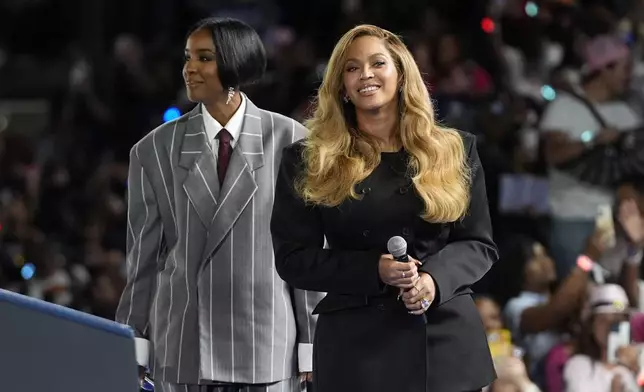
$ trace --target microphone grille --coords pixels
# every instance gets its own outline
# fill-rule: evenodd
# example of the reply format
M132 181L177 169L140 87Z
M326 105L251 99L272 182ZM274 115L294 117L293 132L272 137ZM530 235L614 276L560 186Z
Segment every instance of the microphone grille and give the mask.
M407 252L407 243L405 239L399 236L394 236L389 239L387 243L387 248L389 253L396 257L400 257L404 256Z

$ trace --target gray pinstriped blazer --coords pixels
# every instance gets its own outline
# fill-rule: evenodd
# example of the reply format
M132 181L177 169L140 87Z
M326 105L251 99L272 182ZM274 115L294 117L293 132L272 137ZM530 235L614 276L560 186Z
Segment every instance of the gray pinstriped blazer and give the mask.
M200 104L179 119L162 125L143 138L131 149L128 192L127 284L117 311L117 321L133 326L137 336L151 340L150 367L155 379L173 383L197 384L200 380L254 384L278 381L297 375L297 344L312 344L316 318L310 313L323 295L289 288L275 272L270 226L276 176L283 147L305 136L306 128L288 117L259 109L248 99L241 134L232 154L223 186L219 186L215 156L206 138Z

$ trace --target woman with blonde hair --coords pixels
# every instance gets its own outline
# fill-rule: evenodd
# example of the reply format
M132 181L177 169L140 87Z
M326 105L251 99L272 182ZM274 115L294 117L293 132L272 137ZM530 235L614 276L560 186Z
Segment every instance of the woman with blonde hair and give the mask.
M360 25L346 33L337 44L331 56L318 96L314 115L307 123L310 135L285 149L278 173L271 228L279 276L296 288L328 292L313 312L320 315L314 337L313 382L317 392L382 391L411 392L428 391L453 392L477 391L491 383L495 376L482 324L469 288L487 272L498 256L492 238L483 172L472 135L441 127L435 122L429 94L414 59L399 37L376 26ZM408 260L397 261L387 250L387 241L394 236L401 236L407 241Z

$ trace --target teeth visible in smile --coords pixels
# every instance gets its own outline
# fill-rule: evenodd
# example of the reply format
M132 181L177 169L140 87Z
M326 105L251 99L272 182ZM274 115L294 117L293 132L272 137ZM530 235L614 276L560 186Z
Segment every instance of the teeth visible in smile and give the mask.
M377 86L369 86L364 88L363 88L358 91L361 93L362 93L374 91L378 90L380 88Z

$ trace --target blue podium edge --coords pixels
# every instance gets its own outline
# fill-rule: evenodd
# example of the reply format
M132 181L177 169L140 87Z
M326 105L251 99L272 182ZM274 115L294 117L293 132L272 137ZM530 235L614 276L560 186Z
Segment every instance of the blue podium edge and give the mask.
M76 310L20 294L5 290L0 289L0 301L31 310L67 320L78 324L82 324L91 328L97 329L127 338L134 338L134 332L129 326Z

